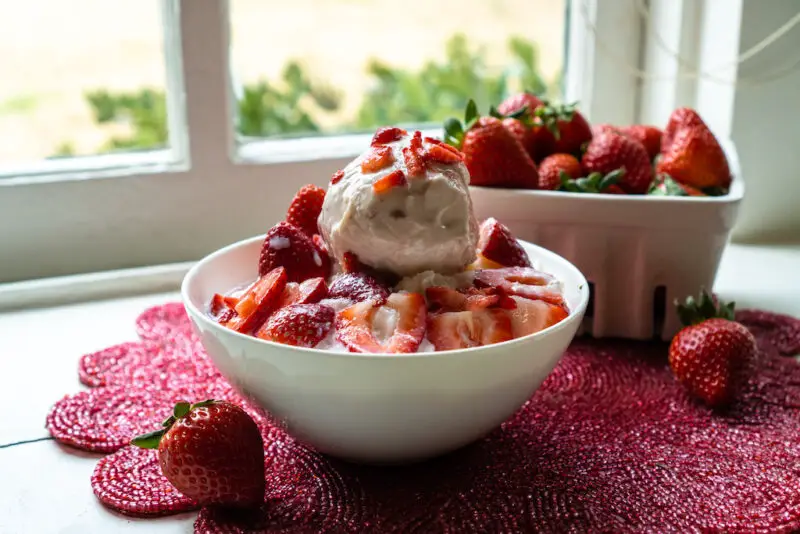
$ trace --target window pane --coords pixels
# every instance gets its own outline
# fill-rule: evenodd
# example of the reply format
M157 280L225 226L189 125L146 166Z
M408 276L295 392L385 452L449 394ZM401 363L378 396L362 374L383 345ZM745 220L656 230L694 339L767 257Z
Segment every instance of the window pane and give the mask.
M524 88L554 96L560 95L560 81L564 60L565 0L409 0L399 3L395 0L231 0L231 18L233 83L238 100L238 131L245 137L290 136L370 130L377 125L437 123L452 115L462 116L466 101L472 96L484 113L506 95Z
M30 165L34 168L37 161L59 156L90 155L125 150L164 148L168 144L165 98L165 73L160 0L29 0L0 3L0 153L0 173L6 168Z

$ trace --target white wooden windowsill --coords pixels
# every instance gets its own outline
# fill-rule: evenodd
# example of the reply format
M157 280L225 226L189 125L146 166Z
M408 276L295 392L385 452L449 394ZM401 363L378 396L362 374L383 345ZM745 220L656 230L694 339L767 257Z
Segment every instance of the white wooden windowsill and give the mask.
M144 307L178 299L178 292L171 291L141 296L133 296L52 307L0 313L0 444L45 437L44 419L51 405L65 394L81 389L77 376L77 361L82 354L124 341L135 339L133 320ZM60 447L50 440L0 449L0 532L48 533L53 532L76 533L115 532L190 533L195 514L155 520L137 520L110 513L97 502L91 491L89 480L97 457ZM800 260L799 245L761 246L730 245L725 254L715 289L726 299L735 299L740 307L759 307L800 317L800 286L794 279ZM166 287L178 277L178 271L166 269L162 280Z

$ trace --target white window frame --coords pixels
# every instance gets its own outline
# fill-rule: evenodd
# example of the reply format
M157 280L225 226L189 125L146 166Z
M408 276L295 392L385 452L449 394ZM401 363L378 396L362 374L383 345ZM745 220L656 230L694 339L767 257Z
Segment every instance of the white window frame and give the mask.
M232 118L233 106L230 78L228 7L227 0L164 0L170 117L170 151L82 158L49 163L30 172L0 179L0 282L5 282L194 260L225 244L262 232L282 217L294 191L306 182L325 186L331 174L362 150L370 136L360 135L262 141L236 148ZM643 28L634 0L571 0L566 66L566 99L582 101L582 108L593 122L633 122L642 114L639 78L619 64L640 65ZM674 0L652 0L663 7ZM682 6L694 0L678 0Z

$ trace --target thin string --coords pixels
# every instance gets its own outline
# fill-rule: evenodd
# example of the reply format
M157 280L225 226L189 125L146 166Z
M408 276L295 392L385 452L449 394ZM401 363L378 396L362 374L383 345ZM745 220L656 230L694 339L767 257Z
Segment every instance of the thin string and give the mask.
M596 27L592 21L589 12L588 0L582 0L581 5L581 14L587 29L594 35L597 48L602 54L619 64L632 75L640 79L648 81L669 81L681 79L702 79L725 85L740 85L752 87L764 84L785 77L797 70L800 65L800 57L795 58L785 67L755 77L740 77L734 82L718 77L707 71L698 71L691 65L678 53L670 48L661 34L649 25L650 17L650 11L643 0L635 0L640 17L648 22L648 28L657 46L671 57L683 68L676 76L661 76L651 74L632 65L613 52L600 37ZM800 11L780 27L753 46L740 54L734 62L716 67L711 71L717 71L731 68L755 57L785 35L800 23Z
M49 437L44 437L26 440L23 440L4 444L0 444L0 449L12 448L12 447L40 442L53 440L55 438L47 436Z

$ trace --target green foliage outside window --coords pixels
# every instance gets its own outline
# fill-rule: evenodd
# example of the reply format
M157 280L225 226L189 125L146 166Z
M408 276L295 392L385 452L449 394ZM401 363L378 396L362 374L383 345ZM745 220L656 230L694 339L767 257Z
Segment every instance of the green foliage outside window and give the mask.
M538 51L535 44L517 37L511 38L507 44L512 60L501 73L493 73L487 65L484 50L471 48L465 36L458 33L447 41L444 60L427 62L418 70L399 69L376 59L369 60L365 69L372 83L354 117L341 117L342 95L328 84L313 79L298 61L289 61L278 81L264 80L243 86L237 100L237 131L244 137L267 137L355 130L367 130L379 125L402 124L439 123L449 116L459 116L469 98L475 99L481 109L488 109L489 104L500 102L508 94L522 90L555 97L560 90L560 80L545 81L539 70ZM112 92L102 89L85 94L97 124L127 124L128 135L114 134L97 152L165 147L168 141L167 108L164 92L152 89L144 89L132 92ZM71 142L63 142L55 156L66 156L74 152Z

